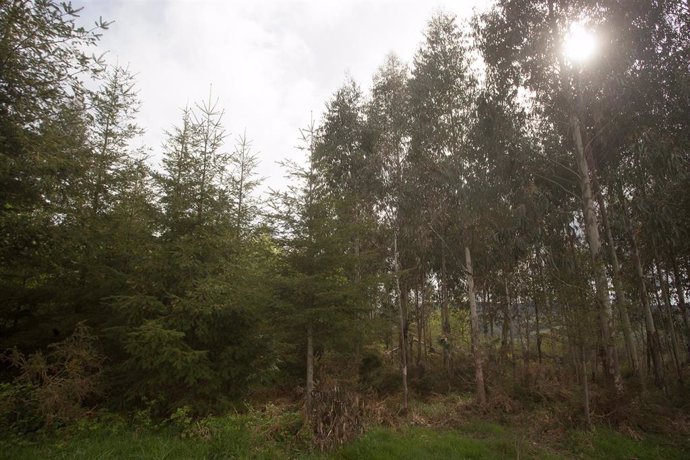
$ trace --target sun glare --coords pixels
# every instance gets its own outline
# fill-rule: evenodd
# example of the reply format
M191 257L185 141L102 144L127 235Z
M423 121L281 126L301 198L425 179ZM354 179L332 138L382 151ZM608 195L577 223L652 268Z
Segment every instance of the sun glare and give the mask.
M597 42L596 37L592 31L588 30L582 22L575 22L570 25L568 32L565 37L563 50L565 55L570 61L578 63L586 61L595 53L597 46Z

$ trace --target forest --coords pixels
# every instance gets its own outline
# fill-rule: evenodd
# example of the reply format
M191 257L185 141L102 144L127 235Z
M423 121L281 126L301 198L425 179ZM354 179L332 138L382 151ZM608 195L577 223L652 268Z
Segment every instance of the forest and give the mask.
M154 163L136 141L141 134L136 70L109 63L92 52L110 23L83 24L78 8L54 0L0 0L0 432L1 458L690 458L690 7L687 0L500 0L465 20L440 10L429 18L411 63L386 55L369 83L347 77L305 127L294 126L298 149L286 144L282 167L289 186L275 190L256 172L261 160L249 133L234 137L215 96L186 105L181 87L179 121L160 135L163 159Z

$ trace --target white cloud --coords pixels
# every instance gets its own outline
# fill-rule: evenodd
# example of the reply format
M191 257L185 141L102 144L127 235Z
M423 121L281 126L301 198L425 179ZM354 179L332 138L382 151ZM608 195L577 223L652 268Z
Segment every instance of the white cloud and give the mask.
M432 13L440 8L466 17L473 6L486 4L487 0L424 2L305 0L236 1L188 0L94 0L84 3L83 18L90 21L100 16L114 22L101 41L100 49L110 51L108 61L128 65L136 75L142 104L139 121L146 131L142 141L152 149L154 163L160 161L163 131L179 121L181 107L208 97L209 85L213 84L213 93L226 112L225 124L232 140L245 129L261 157L260 175L268 177L266 186L283 186L282 172L275 162L294 155L298 132L309 120L311 110L319 118L326 102L343 81L346 71L364 87L368 87L373 73L389 52L393 51L409 62L423 38L423 30Z

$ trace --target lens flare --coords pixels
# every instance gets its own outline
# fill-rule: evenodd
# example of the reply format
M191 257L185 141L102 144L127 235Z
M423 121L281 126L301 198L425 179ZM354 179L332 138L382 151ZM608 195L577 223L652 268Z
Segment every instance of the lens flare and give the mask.
M590 59L596 51L597 47L597 42L595 34L586 28L582 22L573 22L570 26L568 31L565 36L563 47L563 51L565 55L571 62L580 63Z

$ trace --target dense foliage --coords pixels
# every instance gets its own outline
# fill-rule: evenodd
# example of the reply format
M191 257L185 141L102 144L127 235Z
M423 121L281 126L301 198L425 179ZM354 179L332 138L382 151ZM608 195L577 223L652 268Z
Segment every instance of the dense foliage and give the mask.
M246 135L230 139L214 97L181 110L180 122L163 134L163 163L155 165L136 144L142 129L135 123L139 104L134 79L127 68L113 67L88 54L107 22L87 31L78 24L77 10L50 0L0 1L0 344L5 353L1 372L3 424L29 431L42 424L67 423L94 406L169 415L184 407L198 414L215 413L268 389L289 394L299 387L309 408L316 387L337 383L362 392L402 392L405 411L409 395L469 387L483 406L504 383L527 388L545 381L577 389L586 423L590 423L590 386L606 389L612 400L653 386L669 395L680 390L690 352L688 297L690 286L690 11L684 0L654 2L503 0L465 24L442 12L430 19L423 41L410 66L389 55L374 77L369 93L349 78L334 94L320 120L300 131L302 159L284 162L291 186L259 197L258 160ZM578 21L597 33L600 53L586 63L569 62L561 46L571 24Z

